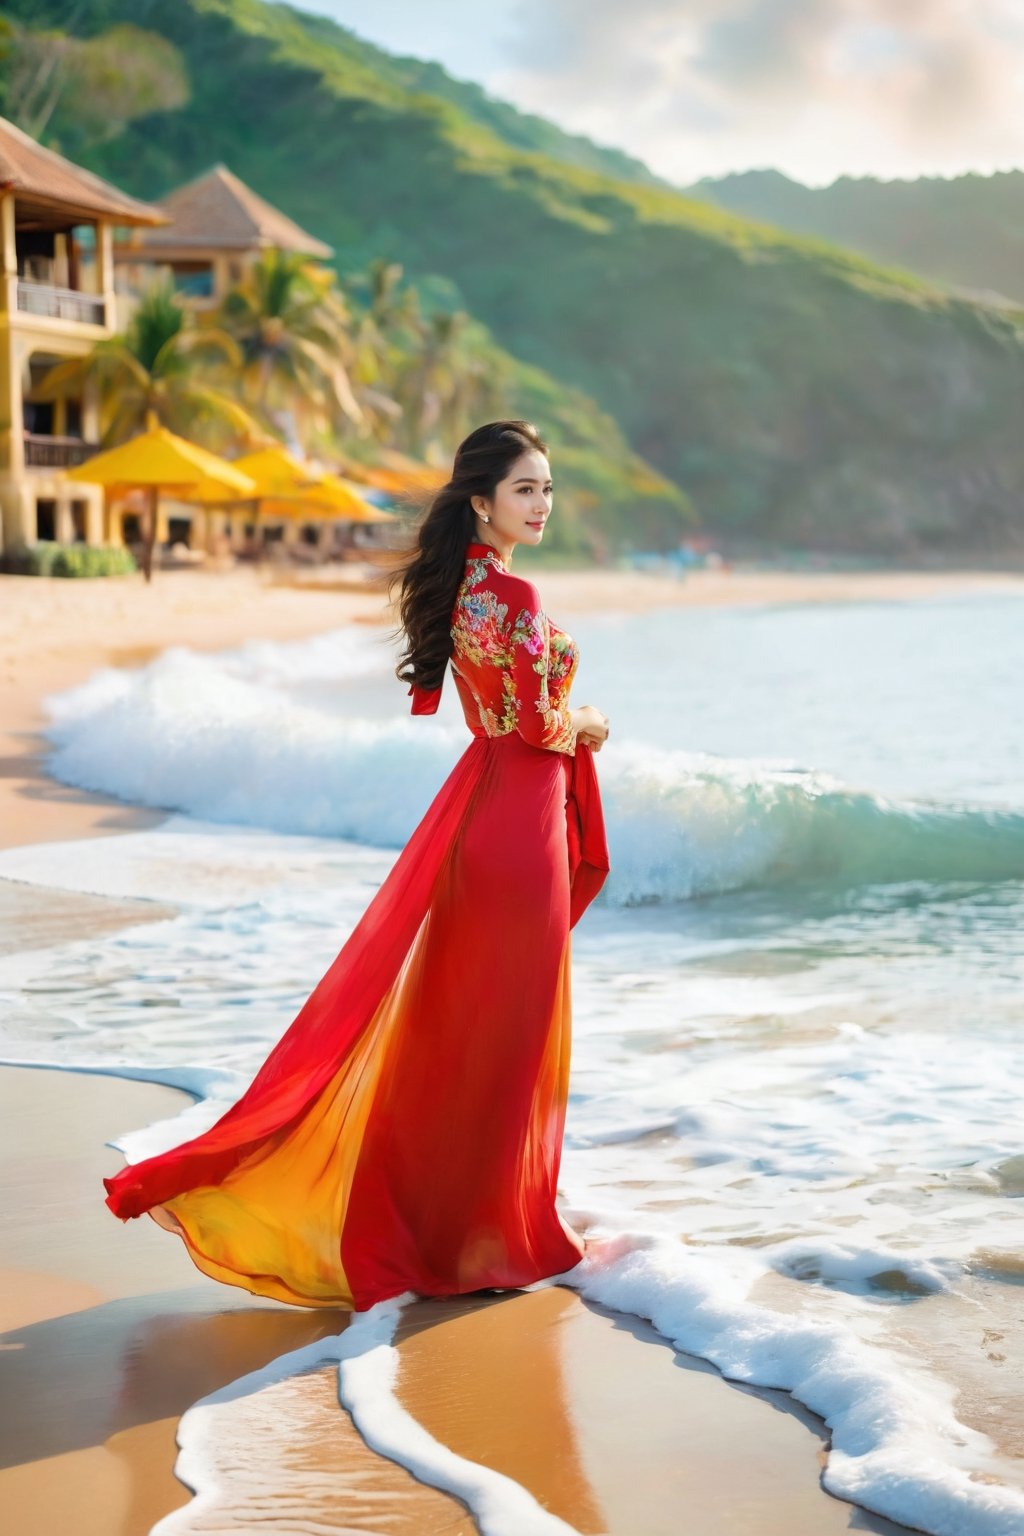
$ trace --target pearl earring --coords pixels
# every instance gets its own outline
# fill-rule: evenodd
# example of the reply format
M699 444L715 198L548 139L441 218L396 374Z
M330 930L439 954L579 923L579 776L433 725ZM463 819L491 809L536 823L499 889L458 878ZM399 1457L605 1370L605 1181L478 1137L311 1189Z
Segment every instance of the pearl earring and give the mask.
M489 516L483 515L481 513L481 520L486 523L489 523L491 519Z

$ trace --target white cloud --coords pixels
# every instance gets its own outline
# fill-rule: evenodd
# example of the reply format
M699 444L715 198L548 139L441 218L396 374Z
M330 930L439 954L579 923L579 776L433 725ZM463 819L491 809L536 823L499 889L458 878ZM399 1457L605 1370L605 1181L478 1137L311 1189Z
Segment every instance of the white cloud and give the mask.
M627 5L606 0L522 0L505 18L505 64L487 73L488 90L601 142L624 147L670 179L685 183L702 175L771 164L807 182L825 183L841 173L894 177L1006 169L1024 163L1024 0L685 0L633 0Z

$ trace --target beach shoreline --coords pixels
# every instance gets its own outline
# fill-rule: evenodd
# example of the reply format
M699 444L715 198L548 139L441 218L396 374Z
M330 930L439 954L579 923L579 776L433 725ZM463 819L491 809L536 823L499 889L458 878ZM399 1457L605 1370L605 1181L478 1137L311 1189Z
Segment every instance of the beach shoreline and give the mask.
M71 1525L84 1536L141 1536L161 1515L188 1503L189 1493L173 1476L176 1423L195 1399L324 1332L330 1319L263 1301L205 1279L152 1222L118 1224L102 1204L100 1181L123 1161L109 1140L184 1104L178 1091L110 1076L0 1066L5 1135L3 1210L9 1234L2 1306L3 1343L20 1371L8 1461L0 1472L0 1496L26 1536L54 1536ZM667 1536L685 1499L694 1536L735 1525L763 1535L898 1530L828 1496L817 1484L827 1432L788 1397L729 1385L710 1367L678 1354L643 1323L587 1304L563 1286L499 1297L419 1303L402 1315L400 1401L440 1442L519 1481L547 1508L582 1531ZM0 577L0 674L3 694L0 847L113 835L159 825L165 814L58 785L45 774L44 699L108 665L139 666L171 644L216 651L254 639L299 640L353 623L389 623L380 593L291 588L245 573L159 573L153 587ZM951 593L1024 592L1024 578L977 573L764 573L708 571L676 578L613 572L533 573L556 615L670 606L837 601L908 601ZM426 1535L475 1529L463 1506L365 1447L321 1371L301 1389L303 1410L322 1431L303 1464L311 1475L330 1473L339 1531L386 1509L390 1523L372 1529ZM3 879L0 909L7 946L40 948L174 913L164 904L52 893ZM223 1529L248 1529L227 1515Z
M200 651L217 651L241 645L250 639L299 640L351 623L384 623L382 599L373 593L311 593L273 586L253 571L239 574L163 573L149 589L133 578L94 581L0 576L0 764L0 848L139 830L159 824L168 814L58 784L44 769L49 747L43 735L47 722L43 699L80 684L102 667L139 667L170 646L182 645Z

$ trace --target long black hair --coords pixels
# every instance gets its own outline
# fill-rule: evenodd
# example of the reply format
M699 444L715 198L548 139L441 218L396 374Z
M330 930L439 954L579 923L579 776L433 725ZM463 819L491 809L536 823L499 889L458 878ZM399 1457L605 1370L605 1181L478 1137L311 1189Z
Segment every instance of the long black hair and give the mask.
M531 423L520 420L500 420L476 428L457 448L451 478L434 496L420 522L414 546L388 579L389 597L397 583L401 584L398 606L400 626L392 635L405 637L406 645L394 670L399 680L429 689L441 686L451 651L451 617L458 589L464 574L466 546L475 536L475 515L469 498L477 494L491 498L498 483L506 478L514 461L524 453L535 449L547 455L547 446Z

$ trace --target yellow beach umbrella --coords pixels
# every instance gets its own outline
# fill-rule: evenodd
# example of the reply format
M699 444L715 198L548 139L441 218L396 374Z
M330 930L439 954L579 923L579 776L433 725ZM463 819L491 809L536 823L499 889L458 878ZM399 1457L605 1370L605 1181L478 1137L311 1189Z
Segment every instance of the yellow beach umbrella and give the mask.
M213 504L242 499L260 501L270 497L285 496L311 485L321 478L321 472L301 462L281 445L275 445L249 453L234 461L232 467L252 480L255 488L243 499L222 489L214 488L200 499Z
M314 484L296 490L284 496L269 498L264 504L264 511L270 516L304 517L312 521L386 522L396 520L394 515L366 501L359 493L359 488L340 477L325 473Z
M224 494L244 497L253 495L255 481L227 461L156 424L152 416L147 430L122 445L98 454L66 472L67 479L102 485L108 490L123 491L139 489L148 492L143 567L146 580L150 582L160 493L165 490L182 500L202 499L219 489Z
M262 518L306 519L316 522L337 521L380 522L393 520L391 515L373 506L361 496L361 488L299 460L279 443L245 455L234 462L234 467L247 473L255 483L255 492L246 502L251 507L253 524L258 531ZM202 498L209 506L238 500L220 490ZM258 559L262 550L262 543L258 540Z
M255 531L259 533L261 516L270 498L288 496L313 484L322 473L299 460L282 445L275 443L245 455L233 462L233 467L253 480L254 488L245 499L228 492L223 488L213 487L199 498L208 506L237 505L244 501L250 510ZM261 542L257 539L257 558L261 558Z
M243 498L214 485L200 498L207 507L247 504L257 534L259 530L259 521L269 498L276 496L289 496L316 481L320 470L313 470L312 465L302 463L279 442L274 442L267 447L254 450L233 461L233 466L253 481L253 491Z

